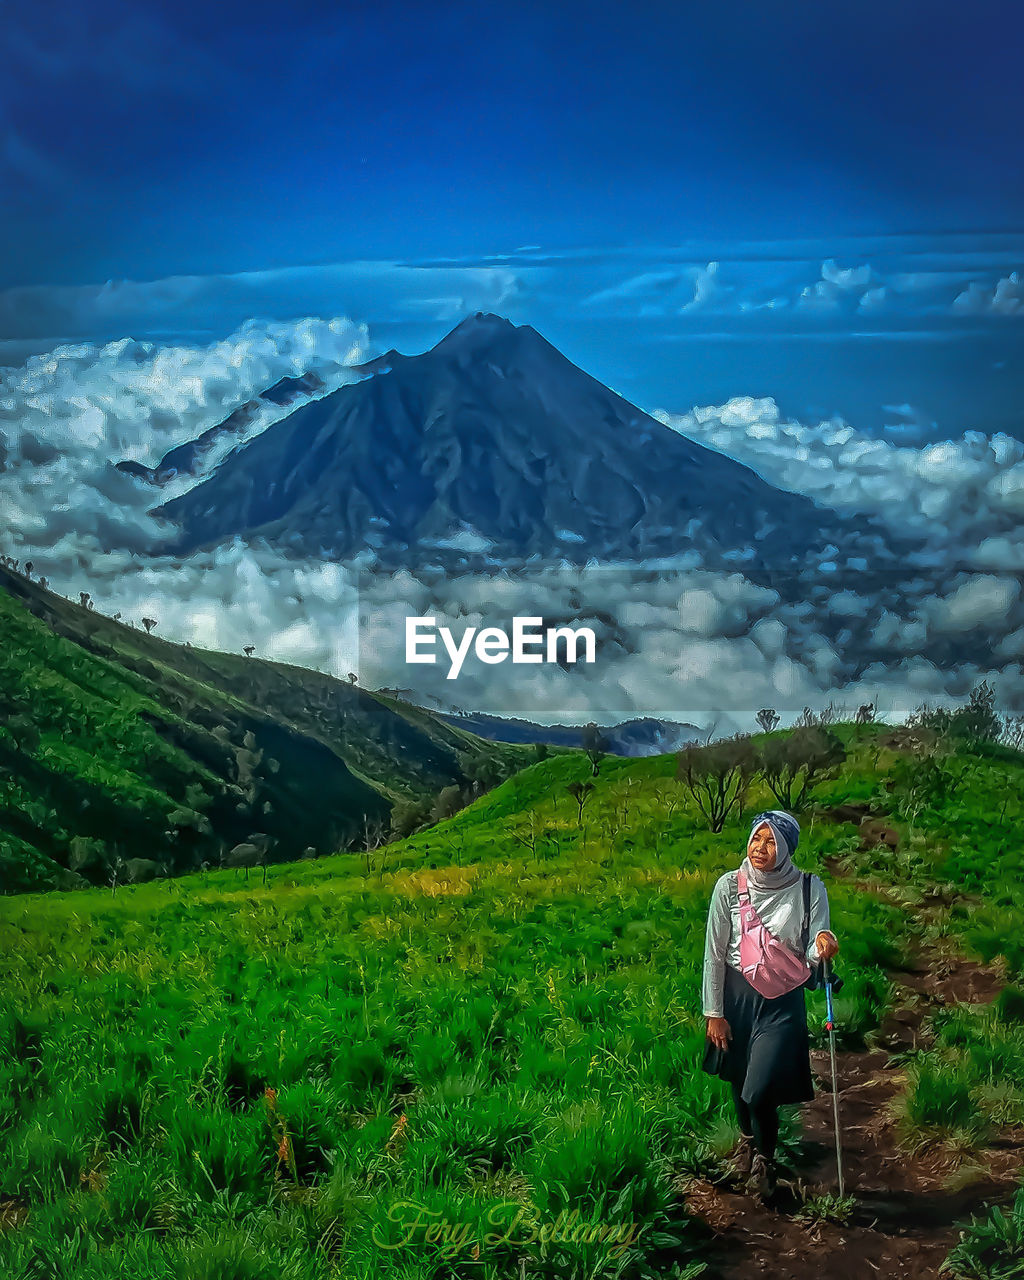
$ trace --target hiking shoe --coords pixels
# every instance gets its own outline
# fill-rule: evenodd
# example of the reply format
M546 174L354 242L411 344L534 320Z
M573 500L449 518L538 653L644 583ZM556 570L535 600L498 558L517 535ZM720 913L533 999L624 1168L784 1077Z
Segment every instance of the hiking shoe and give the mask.
M735 1153L730 1164L730 1169L734 1176L744 1181L749 1178L751 1171L754 1154L753 1140L751 1136L741 1134L741 1138L735 1149Z
M753 1196L765 1199L774 1194L777 1186L777 1166L775 1161L766 1159L761 1153L756 1153L753 1158L750 1173L747 1184L747 1192Z

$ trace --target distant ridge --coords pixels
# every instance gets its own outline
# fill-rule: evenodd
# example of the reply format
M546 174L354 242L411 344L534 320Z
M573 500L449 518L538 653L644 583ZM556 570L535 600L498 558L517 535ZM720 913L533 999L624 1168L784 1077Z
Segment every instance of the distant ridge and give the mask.
M241 434L254 422L262 406L261 402L278 406L287 406L320 390L324 384L317 374L310 371L298 377L283 377L256 397L239 406L223 421L205 431L199 436L168 451L155 466L151 467L134 460L123 460L115 464L118 470L160 487L180 476L198 475L205 460L213 448L228 436Z

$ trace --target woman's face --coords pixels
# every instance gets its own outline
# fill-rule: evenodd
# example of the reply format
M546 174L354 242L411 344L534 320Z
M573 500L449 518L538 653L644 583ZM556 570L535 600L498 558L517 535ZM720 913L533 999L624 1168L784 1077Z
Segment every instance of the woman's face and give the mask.
M776 846L773 834L767 823L762 823L754 832L748 845L748 856L753 866L759 871L769 871L774 867L776 859Z

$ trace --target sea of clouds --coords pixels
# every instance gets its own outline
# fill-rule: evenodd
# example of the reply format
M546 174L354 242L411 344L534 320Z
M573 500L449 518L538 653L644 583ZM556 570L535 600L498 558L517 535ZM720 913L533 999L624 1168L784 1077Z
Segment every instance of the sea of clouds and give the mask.
M364 557L347 564L292 559L260 542L233 541L184 559L151 554L169 529L147 511L193 483L182 479L160 491L116 471L115 462L129 458L153 465L165 452L213 425L280 378L314 370L331 391L360 376L352 367L376 354L364 324L311 317L290 323L245 323L227 338L205 345L132 341L61 346L0 373L0 548L71 600L88 591L97 610L139 626L142 617L156 618L155 635L236 653L251 644L259 656L411 689L450 705L548 722L617 721L641 715L684 721L721 733L751 727L754 710L773 705L787 718L809 705L876 703L880 715L897 720L923 702L955 703L986 677L1006 710L1024 710L1024 442L968 429L959 438L919 445L868 436L844 421L805 423L785 420L772 398L741 398L681 414L653 411L665 425L750 466L772 483L841 510L870 512L921 544L897 593L830 589L826 570L796 605L741 574L707 570L690 555L669 566L580 569L528 566L502 577L417 571L387 576L367 572ZM499 624L517 614L599 626L602 658L594 668L465 666L454 690L442 664L389 669L379 656L393 650L406 614L431 615L452 629ZM935 640L958 644L955 660L939 666L921 653ZM858 656L850 653L855 620L875 619ZM248 432L260 431L291 410L267 406Z

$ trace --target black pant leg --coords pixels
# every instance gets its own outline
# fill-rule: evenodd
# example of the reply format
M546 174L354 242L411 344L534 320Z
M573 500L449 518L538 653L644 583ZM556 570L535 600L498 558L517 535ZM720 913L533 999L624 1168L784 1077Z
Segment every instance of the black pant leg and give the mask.
M768 1161L774 1158L779 1128L779 1114L777 1105L762 1102L749 1108L755 1147Z
M751 1138L755 1132L751 1110L747 1103L742 1099L740 1086L734 1082L731 1086L735 1110L740 1129L743 1135Z

